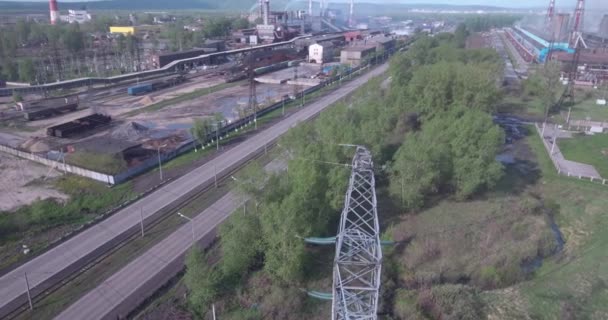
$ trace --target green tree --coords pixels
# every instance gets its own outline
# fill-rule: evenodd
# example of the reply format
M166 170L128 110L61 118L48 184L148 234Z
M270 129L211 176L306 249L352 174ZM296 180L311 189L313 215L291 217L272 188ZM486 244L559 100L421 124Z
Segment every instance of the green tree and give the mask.
M22 19L19 19L16 24L15 29L16 35L19 43L22 44L26 44L29 38L30 31L31 25L26 21Z
M424 205L427 196L438 192L443 184L446 184L451 175L451 153L450 146L443 142L435 140L435 132L423 131L407 138L405 142L399 149L395 155L395 159L391 166L390 183L390 191L392 195L401 200L401 205L405 208L415 209L420 208Z
M540 82L540 87L541 91L539 93L542 103L546 110L545 115L546 117L551 112L556 112L557 105L556 105L558 97L561 93L562 85L560 78L561 72L561 68L558 62L551 61L538 71L538 74Z
M488 113L477 110L468 109L464 111L457 109L450 114L440 118L429 124L429 129L441 136L439 140L449 142L452 152L452 184L455 188L457 197L461 199L465 199L485 189L492 188L503 175L502 166L495 158L504 144L504 131L494 124L492 118Z
M232 21L231 27L233 30L237 30L249 28L250 25L248 20L245 18L237 18Z
M85 42L84 37L84 33L80 29L79 25L77 23L73 24L70 24L64 32L62 36L62 41L66 49L73 54L80 53L84 48Z
M2 59L4 60L2 64L2 70L5 77L8 81L18 81L19 77L19 74L17 66L14 62L12 58L6 58Z
M228 36L232 29L232 21L224 16L220 18L214 18L209 20L204 24L203 31L205 38L212 38Z
M224 275L229 278L235 277L240 279L246 275L250 269L260 262L262 241L260 230L261 228L259 219L254 212L247 213L235 212L229 219L229 220L220 227L220 242L222 250L222 258L221 269Z
M203 144L207 142L207 138L209 134L213 131L213 126L212 121L208 118L195 118L193 124L192 128L189 130L192 136L199 144Z
M20 80L29 83L35 81L36 75L36 71L33 62L30 58L22 59L19 63L18 71Z
M186 257L186 272L184 276L184 283L188 289L188 304L193 313L199 318L202 318L209 309L213 301L218 294L219 285L222 281L221 276L217 271L208 264L202 251L194 245Z
M9 30L6 32L0 32L0 47L3 51L1 53L4 59L11 58L15 57L17 52L18 43L17 34Z
M465 24L461 22L457 27L454 33L454 41L457 47L460 48L464 48L466 44L466 41L469 35L469 33Z

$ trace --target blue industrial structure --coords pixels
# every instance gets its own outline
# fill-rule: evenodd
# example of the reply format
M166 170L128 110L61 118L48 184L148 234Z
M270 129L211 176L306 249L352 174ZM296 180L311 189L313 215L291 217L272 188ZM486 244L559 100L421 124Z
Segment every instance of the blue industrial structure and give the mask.
M561 51L573 54L575 50L571 48L567 42L556 42L552 44L548 41L538 36L531 32L520 27L515 27L515 29L520 38L518 41L522 41L527 48L533 51L536 60L540 63L544 63L550 52L551 51Z

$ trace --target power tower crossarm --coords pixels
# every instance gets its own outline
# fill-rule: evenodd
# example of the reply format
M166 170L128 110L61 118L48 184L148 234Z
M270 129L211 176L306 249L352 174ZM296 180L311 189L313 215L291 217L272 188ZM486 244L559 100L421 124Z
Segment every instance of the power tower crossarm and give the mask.
M334 261L332 319L336 320L349 319L377 319L377 309L378 305L382 258L381 243L379 237L379 227L372 157L370 152L366 148L358 146L352 164L352 171L346 196L345 203L340 222L340 227L336 243L336 255Z

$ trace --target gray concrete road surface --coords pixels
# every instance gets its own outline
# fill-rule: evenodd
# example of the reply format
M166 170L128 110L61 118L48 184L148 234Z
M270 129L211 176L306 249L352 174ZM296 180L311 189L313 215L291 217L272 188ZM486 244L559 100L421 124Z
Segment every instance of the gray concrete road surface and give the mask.
M90 261L121 241L139 226L141 207L146 220L180 198L202 186L213 184L215 173L221 174L236 166L244 159L264 148L266 144L273 142L290 128L296 126L299 122L309 120L333 103L353 92L371 78L381 74L389 68L385 63L364 75L348 83L271 127L260 132L182 177L153 192L144 198L123 209L106 219L8 273L0 278L0 318L27 302L24 274L27 273L31 293L35 296L72 273L76 272ZM96 317L88 316L85 319L93 319Z
M192 243L192 225L187 223L130 263L118 271L66 309L55 319L115 319L124 317L173 277L182 269L184 258ZM203 248L207 247L216 233L217 226L248 200L245 196L230 191L216 202L193 218L194 228L194 236L198 245ZM274 160L265 166L265 171L274 172L283 171L286 167L286 163L281 160Z

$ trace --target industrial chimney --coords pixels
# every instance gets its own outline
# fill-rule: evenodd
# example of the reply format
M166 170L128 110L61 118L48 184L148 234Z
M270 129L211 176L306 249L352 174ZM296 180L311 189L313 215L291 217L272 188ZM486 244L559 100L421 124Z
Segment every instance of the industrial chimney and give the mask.
M312 0L309 0L308 7L308 13L309 17L312 17Z
M52 25L55 25L57 21L59 18L59 13L58 9L57 2L56 0L49 0L50 17L50 21Z
M602 20L601 21L598 34L605 37L606 36L608 36L608 14L606 15L604 15Z
M350 27L354 27L354 0L350 0L349 11L349 15L348 26Z
M270 6L270 2L269 0L265 0L264 5L264 16L263 14L264 25L269 25Z
M264 0L259 0L259 18L262 19L263 19L264 13Z

